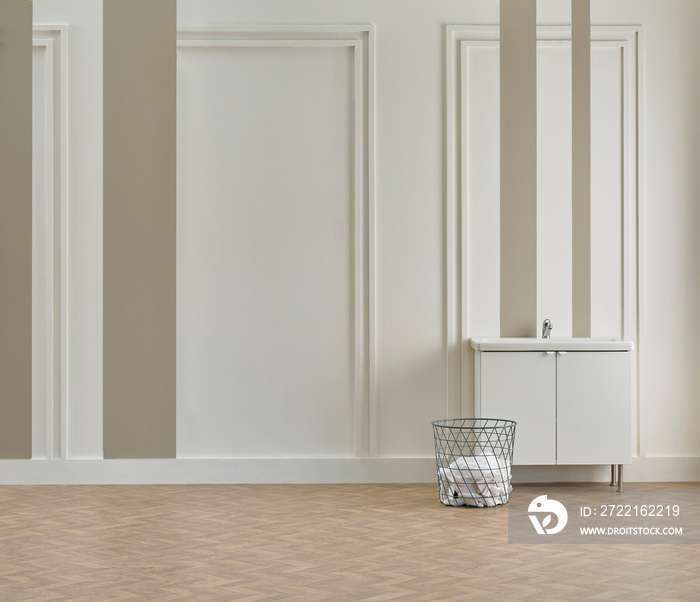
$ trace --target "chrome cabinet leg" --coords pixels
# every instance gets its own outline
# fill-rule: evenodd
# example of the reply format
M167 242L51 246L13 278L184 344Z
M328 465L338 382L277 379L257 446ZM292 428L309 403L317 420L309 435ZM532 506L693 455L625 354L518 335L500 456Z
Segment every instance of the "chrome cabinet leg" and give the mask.
M618 487L616 492L621 493L624 491L623 488L623 465L619 463L618 468L618 474L617 483Z
M611 464L611 479L610 486L614 486L616 485L615 472L615 465L613 464Z

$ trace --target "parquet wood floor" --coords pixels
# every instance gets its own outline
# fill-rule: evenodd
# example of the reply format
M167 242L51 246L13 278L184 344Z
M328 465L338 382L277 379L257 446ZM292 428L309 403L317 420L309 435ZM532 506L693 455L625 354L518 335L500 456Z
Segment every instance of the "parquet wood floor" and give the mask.
M700 545L515 545L507 543L507 507L473 509L445 507L438 502L435 485L176 485L122 486L0 486L0 601L101 601L105 600L214 601L298 600L302 601L477 600L700 600Z

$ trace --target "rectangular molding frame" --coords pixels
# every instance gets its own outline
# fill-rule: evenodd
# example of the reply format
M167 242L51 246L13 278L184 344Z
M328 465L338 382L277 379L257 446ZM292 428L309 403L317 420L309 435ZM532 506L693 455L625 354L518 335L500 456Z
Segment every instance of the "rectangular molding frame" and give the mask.
M46 83L46 128L45 137L47 141L45 161L47 168L43 175L47 195L43 200L42 232L46 241L44 262L46 266L45 281L46 296L37 301L45 313L46 328L38 334L43 343L45 360L41 373L33 376L33 380L39 382L45 394L42 405L34 409L33 422L40 419L42 426L41 431L45 432L45 440L34 444L35 450L42 449L41 457L50 460L66 457L66 358L67 328L66 307L67 229L67 141L66 137L67 101L67 27L59 25L36 25L33 29L33 47L43 49L46 54L46 71L42 76ZM39 425L33 423L33 430Z
M446 30L446 176L446 289L446 355L448 359L445 412L448 417L463 415L473 407L474 392L473 355L468 344L471 333L467 303L469 298L467 275L470 260L465 243L468 199L466 184L468 178L466 157L467 123L462 118L462 105L466 96L466 59L470 47L499 46L499 26L447 25ZM609 47L621 49L623 58L623 257L622 264L623 278L622 311L623 337L635 343L632 393L635 400L637 454L643 458L645 447L646 419L644 385L645 350L644 275L644 202L643 103L644 95L642 26L591 26L592 47ZM537 45L571 45L571 26L537 26Z
M178 48L207 47L263 47L290 48L295 47L318 48L347 47L352 49L354 57L354 194L354 235L353 239L354 293L354 442L355 458L376 457L377 443L375 284L376 273L375 260L375 54L374 29L372 25L325 25L318 26L178 26Z

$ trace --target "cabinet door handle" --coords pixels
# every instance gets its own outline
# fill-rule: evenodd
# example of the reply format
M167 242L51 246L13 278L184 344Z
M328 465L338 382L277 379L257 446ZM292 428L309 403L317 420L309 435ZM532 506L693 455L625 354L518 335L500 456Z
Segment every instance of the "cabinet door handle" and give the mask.
M552 355L556 352L552 351L546 351L545 353L548 355Z
M568 352L566 351L559 351L558 353L561 355L564 355Z

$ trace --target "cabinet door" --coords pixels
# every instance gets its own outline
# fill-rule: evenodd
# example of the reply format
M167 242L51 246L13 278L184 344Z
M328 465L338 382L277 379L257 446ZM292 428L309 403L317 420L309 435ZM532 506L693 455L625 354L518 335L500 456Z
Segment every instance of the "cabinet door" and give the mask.
M479 352L479 389L477 393L477 412L480 417L513 420L517 422L514 449L514 464L554 464L556 460L556 355L543 352Z
M557 355L557 464L622 464L631 462L631 354L627 352L571 352Z

